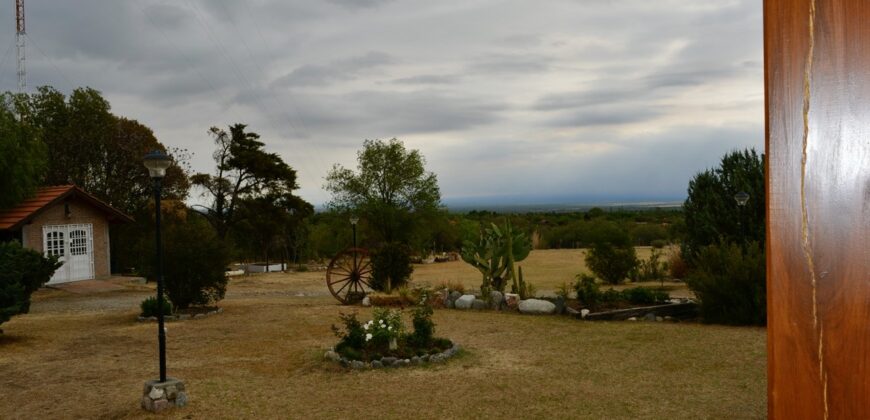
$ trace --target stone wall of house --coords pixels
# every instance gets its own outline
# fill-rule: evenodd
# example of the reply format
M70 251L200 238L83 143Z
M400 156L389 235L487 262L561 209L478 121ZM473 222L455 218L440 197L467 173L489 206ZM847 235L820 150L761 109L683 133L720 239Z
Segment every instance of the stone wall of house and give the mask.
M46 225L89 224L93 225L94 269L95 278L110 277L109 232L109 225L104 214L90 206L74 198L68 201L69 211L69 216L66 215L64 203L60 203L45 209L29 224L22 227L22 242L25 246L43 253L42 227Z

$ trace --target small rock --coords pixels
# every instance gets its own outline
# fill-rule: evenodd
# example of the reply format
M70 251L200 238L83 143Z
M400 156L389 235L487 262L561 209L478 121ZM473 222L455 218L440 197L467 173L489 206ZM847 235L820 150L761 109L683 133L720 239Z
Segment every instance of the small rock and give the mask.
M487 304L484 300L480 299L475 299L472 303L472 309L479 310L483 310L487 309Z
M538 299L527 299L519 302L518 306L520 313L533 314L552 314L556 309L556 305L549 301Z
M666 316L662 319L664 319L664 321L673 321L676 319L670 316Z
M445 306L449 309L454 309L455 307L455 301L453 300L448 299Z
M580 317L585 319L586 317L590 312L590 311L591 310L583 308L585 309L581 309L580 314L582 316Z
M218 308L216 312L219 313L223 313L224 309L222 308Z
M439 354L432 355L429 359L430 362L433 363L439 363L443 361L444 359L443 355L439 353Z
M383 368L384 366L382 362L377 360L371 362L371 367L374 369Z
M154 411L153 408L153 401L151 398L146 395L143 395L141 399L141 408L148 411Z
M336 362L340 361L341 357L336 352L332 350L325 351L324 358L331 361Z
M367 366L361 361L357 360L353 360L351 363L351 368L354 369L363 369Z
M504 296L502 292L496 291L490 291L490 305L491 309L496 310L500 310L504 302Z
M422 356L421 355L420 360L425 363L428 362L429 362L430 357L431 356L427 354Z
M462 296L462 293L461 293L457 291L452 291L448 296L448 300L454 302Z
M160 388L155 387L153 388L152 388L148 395L152 400L157 400L163 397L165 394L164 390Z
M637 321L637 318L635 317L631 317L626 320L628 321Z
M175 386L169 385L171 386L168 386L164 389L166 397L167 398L171 400L175 399L177 395L178 390Z
M179 314L177 316L179 320L186 320L191 318L191 315L189 314Z
M397 358L393 357L383 357L381 360L384 366L388 367L394 365L397 360Z
M200 319L205 317L207 315L200 313L193 315L194 320L195 319Z
M505 302L508 308L513 310L517 310L520 300L520 299L518 294L510 293L505 293L504 298L505 296Z
M463 295L454 302L454 304L456 309L471 309L474 301L477 298L473 295Z
M367 307L371 306L370 296L365 296L362 300L362 306Z
M344 367L348 367L350 363L349 360L343 357L341 357L339 361L340 365Z
M153 406L152 404L153 410L151 411L155 412L159 412L164 410L170 408L170 404L168 400L164 398L162 398L153 401Z
M422 363L421 357L415 356L410 359L410 363L413 365L418 365Z
M665 318L658 316L655 317L656 322L663 322Z
M644 321L655 321L656 319L656 315L653 313L651 312L644 315Z
M175 403L176 407L182 407L186 406L188 402L188 398L186 393L184 392L178 392L175 399Z

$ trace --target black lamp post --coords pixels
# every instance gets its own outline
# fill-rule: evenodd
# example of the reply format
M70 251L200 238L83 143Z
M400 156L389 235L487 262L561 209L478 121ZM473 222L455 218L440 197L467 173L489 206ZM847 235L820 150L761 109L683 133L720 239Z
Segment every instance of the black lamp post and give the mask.
M743 240L745 240L745 229L742 222L743 217L744 209L750 197L748 193L744 191L739 191L734 197L737 203L739 208L738 223L741 235L743 236Z
M162 151L156 150L147 154L144 158L144 164L149 171L149 174L153 182L156 216L156 247L157 307L159 358L160 382L166 382L166 366L165 343L164 314L163 313L164 302L163 281L163 265L162 250L161 227L161 204L162 180L165 176L166 170L171 165L171 158Z
M353 238L353 247L356 248L357 244L356 227L360 217L354 215L350 217L350 223L352 224Z

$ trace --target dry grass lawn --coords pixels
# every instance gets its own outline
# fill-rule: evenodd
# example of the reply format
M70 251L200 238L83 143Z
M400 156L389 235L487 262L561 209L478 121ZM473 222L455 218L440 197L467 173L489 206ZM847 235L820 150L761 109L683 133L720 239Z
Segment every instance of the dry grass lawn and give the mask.
M206 319L168 323L168 371L186 382L191 401L188 407L158 416L170 418L763 418L766 412L765 329L664 323L584 322L562 317L537 317L514 314L441 310L436 311L437 333L459 342L467 351L447 364L423 368L351 372L322 361L322 352L336 341L330 330L340 311L358 310L364 319L369 309L339 307L326 290L322 273L268 274L232 280L226 299L220 305L226 312ZM143 382L157 375L156 325L136 322L138 302L154 290L145 286L129 286L124 290L83 296L55 290L39 290L31 312L2 325L6 335L0 336L0 418L148 418L137 406ZM451 265L440 264L417 269L419 278L438 276L430 270ZM552 266L553 277L561 270Z

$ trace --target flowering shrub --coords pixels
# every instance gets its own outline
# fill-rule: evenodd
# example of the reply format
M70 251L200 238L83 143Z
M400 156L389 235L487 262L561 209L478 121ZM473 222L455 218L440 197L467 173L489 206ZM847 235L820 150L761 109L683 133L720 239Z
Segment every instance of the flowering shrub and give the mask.
M366 333L365 338L366 343L371 343L376 347L389 346L392 340L396 340L401 336L404 328L401 317L401 312L384 308L375 308L373 312L373 319L362 325Z

